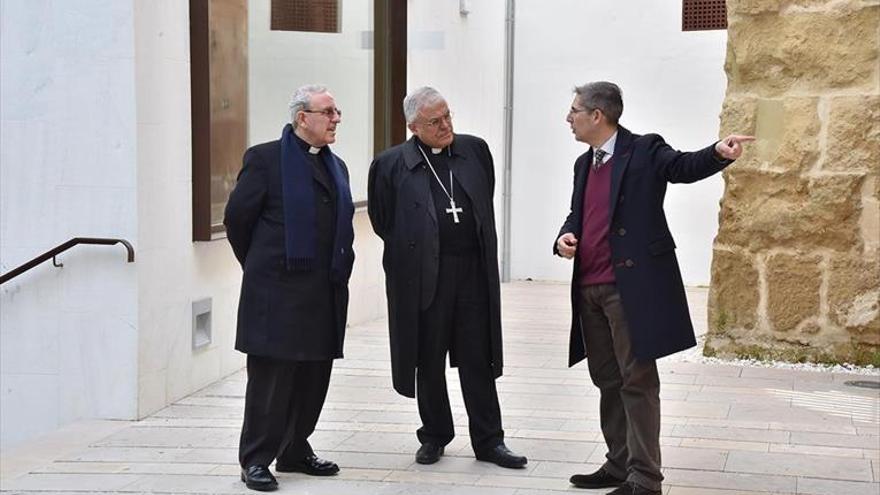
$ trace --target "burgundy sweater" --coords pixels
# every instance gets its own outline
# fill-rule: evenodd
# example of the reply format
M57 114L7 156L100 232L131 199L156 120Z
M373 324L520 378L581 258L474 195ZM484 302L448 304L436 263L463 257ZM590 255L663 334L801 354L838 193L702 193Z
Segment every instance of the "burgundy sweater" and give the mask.
M580 264L580 286L614 283L615 279L611 261L611 252L609 240L610 221L609 217L612 168L614 160L613 156L597 170L591 166L589 172L583 203L583 214L581 238L578 243L578 253Z

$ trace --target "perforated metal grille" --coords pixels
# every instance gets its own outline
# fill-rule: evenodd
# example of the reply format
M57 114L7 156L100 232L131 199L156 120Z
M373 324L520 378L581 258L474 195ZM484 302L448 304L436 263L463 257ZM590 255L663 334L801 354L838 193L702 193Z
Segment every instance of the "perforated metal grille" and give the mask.
M270 26L271 30L321 32L332 32L337 33L341 31L340 20L341 0L271 0L271 21Z
M726 0L683 0L682 13L682 31L688 31L711 30L727 29L727 23Z

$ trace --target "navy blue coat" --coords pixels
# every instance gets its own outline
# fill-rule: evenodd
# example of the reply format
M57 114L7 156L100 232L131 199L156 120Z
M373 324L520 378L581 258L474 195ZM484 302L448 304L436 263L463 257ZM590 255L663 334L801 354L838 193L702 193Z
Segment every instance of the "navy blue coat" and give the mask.
M694 346L696 342L675 250L676 245L669 230L663 207L667 183L691 183L718 173L733 161L715 158L714 144L696 152L682 152L674 150L657 134L635 135L620 126L613 156L609 219L610 223L609 239L614 273L628 323L634 356L641 359L656 359ZM570 232L581 239L583 203L592 149L577 158L574 168L574 185L570 211L557 237ZM586 357L577 302L580 297L580 260L575 256L571 288L572 317L570 339L569 367L579 362ZM554 240L553 254L559 254Z
M228 241L243 269L243 274L239 304L235 348L243 353L293 361L309 361L330 360L342 357L349 295L346 276L344 282L333 283L330 276L336 221L336 191L330 175L316 167L313 181L316 218L316 252L314 269L304 272L287 271L285 265L286 255L281 170L281 147L278 140L252 146L246 151L236 185L227 202L224 219ZM342 247L346 254L346 274L350 274L355 257L351 245ZM347 182L349 177L345 163L337 157Z

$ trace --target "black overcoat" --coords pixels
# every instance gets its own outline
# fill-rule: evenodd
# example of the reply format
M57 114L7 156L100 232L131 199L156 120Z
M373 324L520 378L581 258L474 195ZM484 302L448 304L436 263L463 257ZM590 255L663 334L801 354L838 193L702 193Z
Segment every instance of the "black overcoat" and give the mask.
M667 183L692 183L717 173L733 162L716 158L713 145L695 152L680 152L672 148L657 134L635 135L620 126L613 156L609 219L610 223L609 239L614 273L628 323L633 353L639 359L654 359L686 349L696 344L678 263L674 250L676 246L668 227L663 207ZM570 212L558 235L569 232L581 239L583 203L592 149L576 159L574 170L574 184ZM570 342L569 367L586 357L578 309L580 263L577 255L574 262L571 289L572 316ZM553 251L558 254L555 241Z
M437 284L439 264L439 229L430 184L434 179L413 139L387 150L376 157L370 167L368 183L368 210L374 231L384 240L383 267L386 275L393 384L396 391L405 396L414 397L420 323L419 314L431 304ZM491 346L491 364L495 378L501 376L503 367L497 244L493 199L495 182L493 160L486 142L475 136L456 134L451 148L450 169L470 199L476 221L482 261L489 292L489 327Z
M285 264L286 255L280 160L281 148L279 140L252 146L244 155L243 167L226 206L224 222L228 239L243 270L235 348L243 353L299 361L325 360L342 357L349 294L347 284L348 276L340 283L331 283L330 268L336 221L336 192L331 175L316 168L314 175L317 244L315 264L310 272L287 271ZM348 256L346 274L350 275L354 254L350 245L342 247ZM348 172L343 160L336 158L343 170L347 188Z

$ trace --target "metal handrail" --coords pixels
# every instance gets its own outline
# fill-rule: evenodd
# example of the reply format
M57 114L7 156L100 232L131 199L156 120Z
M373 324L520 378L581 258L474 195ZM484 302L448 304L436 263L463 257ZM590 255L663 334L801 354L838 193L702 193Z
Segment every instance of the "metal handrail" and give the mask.
M0 276L0 284L4 283L26 271L34 267L51 258L54 266L62 268L63 264L57 262L55 257L59 254L79 244L108 245L123 244L127 251L127 262L132 263L135 259L135 255L133 247L128 241L123 239L103 238L94 238L76 237L44 253L14 269Z

